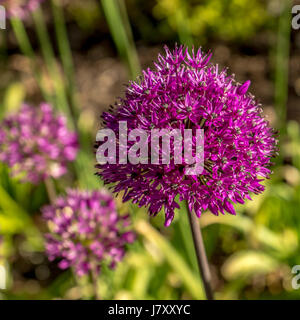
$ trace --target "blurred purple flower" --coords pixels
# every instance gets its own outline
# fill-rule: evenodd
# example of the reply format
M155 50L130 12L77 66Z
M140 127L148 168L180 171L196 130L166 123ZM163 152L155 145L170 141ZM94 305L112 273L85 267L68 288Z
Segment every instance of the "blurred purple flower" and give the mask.
M233 76L227 75L226 70L219 70L218 65L208 65L211 54L203 54L201 50L189 54L187 49L181 46L172 52L165 46L165 55L159 55L154 70L146 69L139 81L131 82L127 88L125 98L120 100L110 112L104 112L102 116L105 126L113 130L118 140L119 121L127 121L128 133L134 129L140 128L150 133L150 129L180 129L183 135L183 129L204 129L204 172L198 176L185 175L186 164L178 165L171 162L169 165L134 164L108 164L95 166L99 169L97 174L103 178L106 183L114 183L114 192L124 191L123 201L131 200L141 206L149 206L149 212L153 217L164 207L165 213L165 226L169 226L174 216L174 209L180 207L175 199L179 194L179 201L187 200L190 210L194 210L198 218L206 208L216 215L225 211L235 215L234 203L244 203L244 199L251 199L249 193L260 194L265 188L259 183L269 176L270 158L275 155L277 141L271 128L263 117L261 108L252 95L247 92L251 81L240 84L236 83ZM149 151L151 146L149 141Z
M67 170L67 162L75 160L78 149L78 142L76 134L68 130L66 122L66 118L60 115L56 116L52 108L49 104L43 103L37 108L27 105L23 105L17 113L6 117L1 124L0 129L0 161L2 161L12 168L12 176L20 175L23 182L28 181L33 183L37 183L49 177L57 178L65 174Z
M2 5L6 8L8 16L9 17L16 17L22 19L26 18L29 12L36 10L41 2L45 0L0 0L0 5Z
M114 199L105 190L89 192L74 190L68 190L66 198L61 197L57 199L54 205L46 206L42 209L43 216L48 222L51 233L46 235L46 249L49 259L62 258L58 265L62 269L73 267L78 275L81 276L89 272L95 264L98 272L99 274L102 262L109 263L110 268L114 268L117 263L122 260L125 253L125 243L132 243L135 239L134 233L128 230L130 223L128 215L124 216L118 215Z

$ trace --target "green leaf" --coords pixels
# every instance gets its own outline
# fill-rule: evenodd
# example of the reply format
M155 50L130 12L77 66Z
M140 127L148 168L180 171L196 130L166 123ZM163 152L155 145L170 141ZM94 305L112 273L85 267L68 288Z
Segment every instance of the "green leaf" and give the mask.
M231 227L235 228L241 232L246 236L258 242L260 245L272 250L274 254L282 258L286 257L292 254L297 250L298 246L298 242L297 235L290 231L285 232L281 233L276 233L261 225L258 225L252 220L248 217L242 216L232 216L228 215L220 216L215 216L211 214L208 214L202 217L201 223L202 227L217 223L227 225Z
M43 245L43 241L40 233L36 226L34 225L33 221L28 213L8 194L4 188L0 184L0 207L4 216L6 216L6 219L2 218L2 223L4 224L3 228L10 228L13 230L12 224L14 220L16 230L14 231L22 232L27 236L29 241L31 245L35 247L36 251L42 249ZM1 221L0 221L0 232L2 228Z
M153 228L150 224L143 220L140 220L135 223L135 228L139 234L149 241L152 244L162 253L171 267L176 272L183 282L186 288L190 294L194 299L205 299L204 291L202 284L188 266L187 264L168 241L157 231Z
M223 275L226 279L230 281L243 277L248 277L254 275L261 274L265 274L275 270L279 265L278 261L270 256L262 252L256 251L252 251L242 251L232 255L224 264L221 270Z
M3 104L6 112L10 112L17 111L24 100L25 96L26 95L24 86L20 83L19 82L15 82L8 87L5 93Z

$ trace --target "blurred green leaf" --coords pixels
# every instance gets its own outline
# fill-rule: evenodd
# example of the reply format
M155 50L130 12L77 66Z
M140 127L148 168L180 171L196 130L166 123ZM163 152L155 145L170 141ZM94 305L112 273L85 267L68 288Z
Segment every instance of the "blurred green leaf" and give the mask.
M38 229L34 224L29 214L13 199L10 196L0 184L0 207L2 210L3 215L2 222L4 223L4 227L10 227L13 231L12 223L16 223L14 225L15 231L21 232L27 235L30 244L34 246L36 250L42 249L43 245L43 240L40 233ZM1 223L0 225L0 233L1 231Z
M251 238L258 242L260 245L273 250L275 254L282 258L288 256L292 254L297 250L298 246L298 240L297 235L292 232L287 232L278 234L261 225L256 225L253 220L247 217L239 215L237 216L223 215L225 216L215 216L211 214L206 214L208 215L203 216L201 222L202 227L217 223L227 225L231 227L235 228L241 232L246 236Z
M140 235L141 235L151 243L155 245L157 249L161 251L167 260L169 264L173 269L180 277L188 291L194 299L203 299L205 298L202 284L190 269L180 255L176 251L168 241L153 228L150 224L143 220L136 221L135 228Z
M12 112L17 111L23 102L26 95L24 86L20 83L18 82L14 82L16 83L11 84L6 90L4 97L4 102L3 100L4 107L6 112Z
M224 277L228 280L233 280L237 279L241 277L248 277L252 275L263 274L273 271L280 265L277 260L262 252L256 251L248 251L241 251L234 254L228 259L227 259L225 263L222 267L222 273Z

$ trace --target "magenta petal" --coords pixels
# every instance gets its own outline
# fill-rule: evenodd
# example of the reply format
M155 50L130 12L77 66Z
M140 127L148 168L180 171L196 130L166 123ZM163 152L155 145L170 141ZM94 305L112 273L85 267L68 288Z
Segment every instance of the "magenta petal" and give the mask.
M233 215L236 215L236 213L233 205L227 200L225 200L224 203L224 207L226 211Z
M243 95L247 92L251 84L251 82L252 81L248 80L238 88L237 91L238 94Z

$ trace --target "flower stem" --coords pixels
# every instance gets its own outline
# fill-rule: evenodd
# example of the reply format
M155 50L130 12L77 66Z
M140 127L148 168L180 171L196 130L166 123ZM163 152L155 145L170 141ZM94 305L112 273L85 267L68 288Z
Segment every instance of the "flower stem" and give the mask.
M94 296L96 300L100 300L100 297L98 287L98 276L97 267L95 263L91 262L91 274L92 282L94 290Z
M68 88L71 101L70 108L74 118L75 118L75 126L77 125L78 111L78 104L76 99L75 86L75 82L73 60L72 54L68 37L63 8L61 2L56 0L51 1L54 20L55 31L60 55L64 71L67 77L68 81Z
M203 282L206 295L207 299L209 300L213 300L213 292L211 286L211 275L205 249L201 231L196 215L192 212L190 210L188 205L187 203L187 208L189 219L192 234L193 238L194 246L197 258L198 265L201 277Z
M33 19L37 35L40 45L50 78L51 78L56 95L56 107L66 114L70 120L69 124L74 130L74 124L73 117L70 111L69 106L68 100L66 95L65 88L64 80L59 69L54 52L50 38L45 21L41 8L37 8L32 14Z
M27 33L23 23L21 19L15 18L11 18L11 24L18 43L21 50L24 55L29 59L34 75L43 95L46 100L47 101L52 103L53 101L52 97L51 96L47 91L43 83L42 75L36 63L36 59L34 51L32 47Z
M51 204L54 204L56 197L56 191L55 186L51 178L47 178L46 180L45 178L45 185L47 192L49 200Z
M131 78L135 79L140 72L140 65L138 56L133 39L132 32L130 28L126 7L124 4L124 1L114 0L101 0L103 11L105 16L112 35L114 41L118 51L121 57L127 62L128 68L130 72Z

